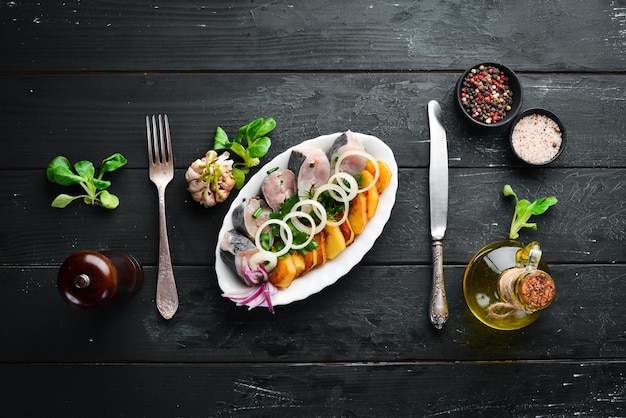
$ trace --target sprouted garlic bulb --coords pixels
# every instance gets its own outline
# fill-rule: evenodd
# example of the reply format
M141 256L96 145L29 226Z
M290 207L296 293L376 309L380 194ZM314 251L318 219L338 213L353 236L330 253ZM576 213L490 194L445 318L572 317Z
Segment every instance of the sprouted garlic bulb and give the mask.
M188 183L188 189L194 200L207 207L211 207L227 199L231 191L235 185L235 180L232 173L233 160L229 158L229 152L224 152L219 156L214 150L210 150L200 159L195 160L190 166L186 172L185 177Z

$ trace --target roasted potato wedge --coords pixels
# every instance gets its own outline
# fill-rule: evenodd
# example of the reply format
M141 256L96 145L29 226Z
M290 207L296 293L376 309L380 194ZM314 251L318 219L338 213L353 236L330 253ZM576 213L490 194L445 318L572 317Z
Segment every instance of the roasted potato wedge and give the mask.
M376 183L376 187L379 194L390 184L392 176L391 170L390 169L386 162L378 160L377 163L379 171L379 176ZM374 176L376 171L371 161L368 161L365 166L365 170L369 172Z
M376 211L379 199L379 194L376 186L373 186L364 192L367 198L367 213L368 219L373 217ZM361 182L360 187L364 188L368 186L373 182L375 173L374 174L366 169L361 172Z
M349 222L343 222L339 227L344 237L345 242L346 246L350 245L354 240L355 235L354 232L351 227Z
M305 263L304 272L305 272L311 269L317 265L318 263L318 251L316 250L311 250L313 251L308 251L303 255L304 265ZM318 234L319 235L322 233Z
M365 192L367 197L367 214L370 219L375 215L377 208L379 200L379 193L376 187L372 187Z
M304 256L298 252L294 252L291 256L293 260L295 268L296 268L296 277L297 277L303 273L305 269L305 263Z
M350 205L348 217L348 221L355 235L362 233L369 219L367 209L367 198L365 193L358 193L356 197L352 201Z
M297 276L297 268L292 255L286 255L286 256L279 258L277 264L275 268L272 272L269 277L269 281L276 286L280 288L285 288L289 287L292 282Z
M327 261L326 250L326 240L324 231L318 233L314 238L318 246L317 251L316 249L317 255L317 265L321 265L325 263Z
M346 248L346 243L342 232L339 226L334 226L328 225L324 228L325 240L325 247L326 257L329 261L335 258Z

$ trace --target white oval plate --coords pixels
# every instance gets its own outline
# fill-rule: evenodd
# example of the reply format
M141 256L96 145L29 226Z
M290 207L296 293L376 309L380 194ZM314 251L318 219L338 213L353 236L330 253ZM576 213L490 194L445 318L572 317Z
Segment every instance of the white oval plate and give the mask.
M379 203L374 217L370 219L362 233L335 259L314 268L292 282L288 288L279 290L276 294L272 295L272 302L274 306L287 304L304 299L333 284L357 265L374 244L389 219L395 202L398 183L398 168L392 150L382 141L376 137L358 133L354 133L360 137L367 151L378 160L386 161L392 173L391 181L388 187L381 193ZM219 285L224 293L230 293L247 289L247 285L222 261L219 247L225 232L233 230L232 212L243 200L261 194L261 185L267 175L267 171L275 167L286 168L292 151L301 147L315 147L327 151L342 132L321 136L304 142L285 151L266 164L249 180L232 203L219 232L217 247L215 251L215 267ZM265 302L260 306L266 306Z

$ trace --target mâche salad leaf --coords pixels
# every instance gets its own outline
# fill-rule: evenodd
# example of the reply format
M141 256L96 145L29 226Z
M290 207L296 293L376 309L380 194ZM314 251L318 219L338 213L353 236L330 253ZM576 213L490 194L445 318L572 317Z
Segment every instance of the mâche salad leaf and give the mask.
M98 205L110 209L115 209L119 204L119 198L107 190L112 183L108 180L104 180L103 175L107 172L115 171L127 163L126 158L121 154L115 153L103 160L98 175L92 162L86 160L80 161L74 164L73 169L68 159L63 156L57 156L50 162L46 170L46 175L49 181L65 186L70 186L78 183L86 193L78 195L60 194L53 200L51 206L57 208L64 208L76 199L83 199L84 203L94 205Z
M241 158L244 162L238 162L233 165L232 173L236 181L235 186L238 190L242 187L245 181L245 177L249 172L250 168L260 164L260 158L266 155L271 145L271 139L266 135L275 128L277 122L272 118L258 118L245 125L240 128L235 138L231 141L226 133L221 127L217 126L214 141L214 150L229 150L233 152Z
M525 227L537 230L537 224L527 222L532 215L539 215L544 213L550 206L554 205L558 202L557 198L553 196L540 198L531 203L531 202L525 199L519 199L509 184L504 186L503 191L504 196L514 196L516 204L514 215L511 224L509 235L509 239L517 239L519 236L519 231Z

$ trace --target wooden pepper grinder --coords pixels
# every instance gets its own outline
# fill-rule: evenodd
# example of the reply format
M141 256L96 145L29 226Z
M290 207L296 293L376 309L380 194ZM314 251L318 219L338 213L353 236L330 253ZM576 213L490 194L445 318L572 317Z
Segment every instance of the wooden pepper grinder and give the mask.
M131 255L116 251L106 251L100 252L89 250L83 250L70 255L63 263L58 274L58 288L63 299L72 306L81 309L94 309L105 305L114 299L132 296L138 289L142 283L143 275L141 264Z

